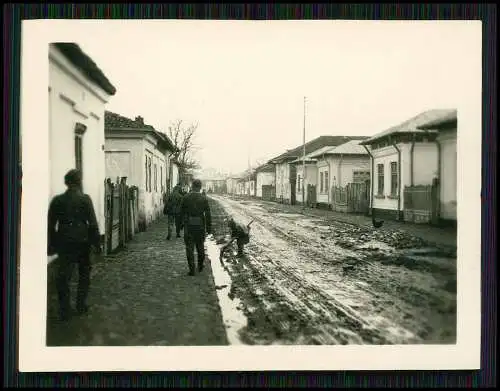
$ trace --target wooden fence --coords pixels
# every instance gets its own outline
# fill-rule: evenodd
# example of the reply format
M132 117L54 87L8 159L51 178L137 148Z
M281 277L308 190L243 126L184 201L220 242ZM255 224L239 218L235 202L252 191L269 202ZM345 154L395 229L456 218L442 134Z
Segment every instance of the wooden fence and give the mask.
M364 183L350 183L343 187L334 186L331 193L332 197L332 209L335 211L350 213L369 213L369 207L370 187L368 182Z
M117 178L117 180L114 185L108 177L105 183L105 252L108 254L123 247L139 230L138 207L139 195L137 186L128 186L126 183L126 177Z
M416 223L433 223L437 221L438 213L438 185L432 185L408 186L404 188L404 217L405 221Z

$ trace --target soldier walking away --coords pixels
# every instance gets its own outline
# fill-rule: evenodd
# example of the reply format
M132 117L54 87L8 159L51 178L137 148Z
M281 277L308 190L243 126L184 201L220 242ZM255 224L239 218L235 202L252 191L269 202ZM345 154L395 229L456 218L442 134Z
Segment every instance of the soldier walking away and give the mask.
M81 172L74 169L68 172L64 178L67 189L64 193L55 196L49 205L48 218L48 255L58 254L56 276L56 284L59 302L59 313L61 320L67 320L70 316L70 293L69 284L75 264L78 264L78 285L76 301L76 311L81 314L88 312L87 299L90 283L90 274L91 270L90 253L92 246L97 253L101 253L100 240L100 235L94 207L91 198L82 192L81 185Z
M164 214L167 215L168 222L167 224L168 228L167 235L167 240L171 240L172 228L175 222L176 233L176 237L179 238L182 227L182 222L180 214L180 208L182 199L184 195L180 184L178 184L173 188L172 192L166 201L164 207Z
M211 216L208 199L200 193L201 185L201 180L193 180L192 187L190 192L183 197L181 205L181 214L184 230L184 239L189 269L188 275L192 276L195 274L194 249L196 247L198 262L198 272L203 271L205 256L204 242L207 234L211 234Z

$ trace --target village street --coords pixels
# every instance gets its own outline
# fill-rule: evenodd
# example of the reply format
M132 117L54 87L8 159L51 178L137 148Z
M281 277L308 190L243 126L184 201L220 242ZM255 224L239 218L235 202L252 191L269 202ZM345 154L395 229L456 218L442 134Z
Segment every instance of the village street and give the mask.
M253 219L250 244L246 246L247 255L241 259L230 256L221 260L232 281L225 294L238 301L238 306L246 315L246 322L240 322L237 338L243 343L252 344L394 344L417 343L454 343L456 336L456 252L451 235L444 230L407 225L404 233L393 223L386 222L382 228L376 230L369 224L362 224L368 218L354 216L355 225L336 220L331 212L306 209L305 215L301 214L301 208L257 200L248 200L212 195L211 200L212 213L216 222L215 232L218 243L227 231L223 231L222 219L228 214L245 225ZM426 235L442 242L431 244L420 238ZM222 307L228 319L236 312ZM216 270L213 258L211 267ZM207 243L209 248L215 244Z

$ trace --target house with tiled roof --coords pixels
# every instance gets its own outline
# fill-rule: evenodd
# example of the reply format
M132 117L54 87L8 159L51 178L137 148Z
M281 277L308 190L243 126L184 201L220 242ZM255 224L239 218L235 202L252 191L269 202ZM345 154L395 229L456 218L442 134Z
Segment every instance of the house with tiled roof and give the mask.
M370 156L371 166L371 197L370 210L377 216L381 215L411 222L426 223L435 222L438 217L439 202L437 196L439 190L440 170L440 162L443 158L442 151L438 137L440 133L438 129L441 119L456 116L456 109L432 109L423 112L405 121L364 140L360 144L365 146ZM450 154L450 159L456 159L456 150L451 145L445 154Z
M297 200L297 165L291 163L303 155L303 145L300 145L268 161L268 164L274 165L275 169L276 198L279 202L295 204ZM335 136L326 135L315 138L305 144L305 155L324 147L331 147L339 145L353 139L360 139L363 137L355 136Z
M365 148L360 143L365 137L361 139L352 140L334 147L325 147L306 156L308 165L312 168L306 174L311 177L308 182L315 186L316 194L315 193L317 205L323 205L337 209L335 206L340 204L335 198L336 194L335 189L344 188L350 184L355 183L364 183L370 180L370 158ZM345 208L340 208L339 211L345 211ZM300 158L298 162L303 162Z
M50 158L49 163L49 201L57 194L65 191L64 176L70 169L78 168L82 173L82 190L92 198L100 231L103 235L105 231L105 214L104 193L105 173L104 138L105 106L116 92L116 89L95 62L75 43L55 43L49 44L48 57L49 62L48 89L49 143Z
M115 182L117 178L127 178L127 184L139 188L139 226L143 229L162 214L165 195L175 186L174 179L175 164L173 160L173 154L178 150L166 134L145 123L142 117L138 116L133 119L106 110L105 117L105 148L106 177Z

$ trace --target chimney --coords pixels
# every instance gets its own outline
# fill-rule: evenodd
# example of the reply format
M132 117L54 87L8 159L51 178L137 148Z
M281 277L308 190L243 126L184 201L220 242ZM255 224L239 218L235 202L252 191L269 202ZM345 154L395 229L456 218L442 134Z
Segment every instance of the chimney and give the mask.
M140 125L144 125L144 121L143 117L139 116L138 116L135 118L135 122L139 123Z

